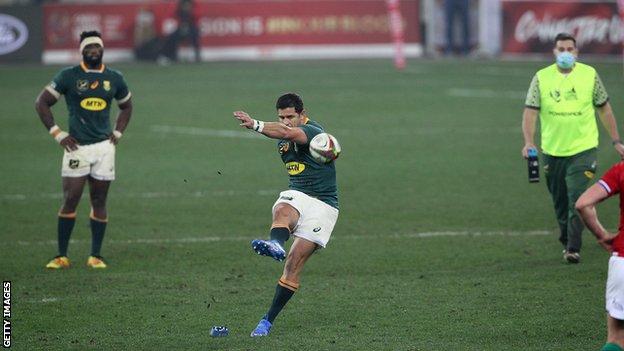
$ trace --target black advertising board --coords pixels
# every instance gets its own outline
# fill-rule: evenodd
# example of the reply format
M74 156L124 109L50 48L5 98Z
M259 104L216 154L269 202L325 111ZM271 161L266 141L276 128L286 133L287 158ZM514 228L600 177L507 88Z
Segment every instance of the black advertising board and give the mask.
M0 64L7 63L41 62L42 45L43 41L42 34L42 11L41 6L0 6Z

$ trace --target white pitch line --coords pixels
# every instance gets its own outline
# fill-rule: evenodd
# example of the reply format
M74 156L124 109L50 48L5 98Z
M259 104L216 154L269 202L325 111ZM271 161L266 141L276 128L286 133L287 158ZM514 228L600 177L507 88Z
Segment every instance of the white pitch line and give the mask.
M447 90L446 94L450 96L456 97L477 98L489 98L493 99L497 98L520 99L524 99L526 96L526 91L498 91L489 89L459 88L454 88Z
M268 189L268 190L249 191L231 190L207 191L185 192L144 192L140 193L124 192L112 195L115 197L126 198L140 198L147 199L170 198L194 198L217 197L229 197L250 195L269 196L277 196L280 191ZM40 199L62 199L62 193L57 193L22 194L0 194L0 200L17 201L22 201Z
M536 230L534 231L451 231L429 232L395 233L384 235L335 235L333 240L366 240L384 238L420 238L469 236L476 237L507 236L546 236L552 234L552 231L542 230ZM112 239L105 242L113 245L120 244L126 245L143 244L183 244L210 243L224 241L249 241L254 237L254 233L247 236L215 236L197 237L175 238L144 238L121 240ZM38 246L57 245L57 240L35 241L30 241L18 240L10 243L15 243L20 246ZM72 239L69 243L76 244L88 244L91 240L84 240L80 239L76 240Z
M229 138L239 138L258 139L262 138L259 134L249 131L220 130L207 128L195 127L170 126L164 125L154 125L150 128L152 132L165 133L171 133L175 134L207 136Z

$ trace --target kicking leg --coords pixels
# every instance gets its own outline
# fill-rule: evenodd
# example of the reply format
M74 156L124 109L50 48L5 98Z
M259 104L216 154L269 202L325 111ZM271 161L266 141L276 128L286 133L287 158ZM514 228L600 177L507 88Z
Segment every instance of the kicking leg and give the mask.
M267 313L260 321L258 325L251 335L252 337L268 335L274 320L299 287L299 279L302 269L309 258L314 252L319 245L302 238L296 237L286 259L283 274L278 282L272 304Z
M254 239L251 244L254 251L260 255L268 256L273 258L278 261L284 260L286 256L284 245L289 238L290 234L296 226L299 219L299 214L297 210L289 204L283 203L279 203L275 205L273 212L273 217L270 235L270 240Z

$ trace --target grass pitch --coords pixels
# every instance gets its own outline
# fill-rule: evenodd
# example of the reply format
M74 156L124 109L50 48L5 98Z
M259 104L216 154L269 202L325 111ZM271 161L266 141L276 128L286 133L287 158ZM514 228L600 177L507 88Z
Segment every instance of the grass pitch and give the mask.
M581 265L564 265L555 233L556 224L545 184L527 184L526 163L520 156L522 141L520 126L524 97L532 76L545 62L502 62L412 61L404 72L396 72L388 61L220 63L163 67L147 65L110 65L123 71L133 93L134 116L117 152L117 179L112 186L108 204L110 220L102 253L111 265L106 271L88 271L84 265L89 252L88 197L83 197L68 254L75 265L67 271L49 272L42 267L56 252L56 213L60 204L60 149L41 126L33 107L34 98L59 67L0 67L1 164L0 221L3 227L0 260L0 276L12 282L13 349L20 350L114 349L139 350L270 350L295 348L301 350L530 350L599 349L605 338L604 291L608 254L600 250L587 232ZM309 114L340 139L344 151L337 163L341 214L329 245L307 263L300 289L277 319L270 337L258 341L248 336L269 305L282 265L252 253L248 241L268 235L271 205L288 180L273 141L255 137L238 127L230 112L242 108L258 119L273 120L276 97L287 90L302 93ZM620 122L624 120L624 91L620 64L596 64ZM618 159L601 128L600 175ZM610 228L617 228L617 199L599 206L602 221ZM230 337L209 338L212 325L228 325ZM66 126L64 99L54 109L58 125Z

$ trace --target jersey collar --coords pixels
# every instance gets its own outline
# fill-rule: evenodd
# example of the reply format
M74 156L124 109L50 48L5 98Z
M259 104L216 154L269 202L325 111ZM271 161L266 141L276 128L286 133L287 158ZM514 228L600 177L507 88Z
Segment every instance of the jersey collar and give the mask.
M88 73L103 73L105 68L105 65L102 63L99 69L90 69L85 65L83 61L81 61L80 64L81 69L85 72Z
M303 120L302 120L304 125L308 123L309 122L309 118L307 116L303 116Z

